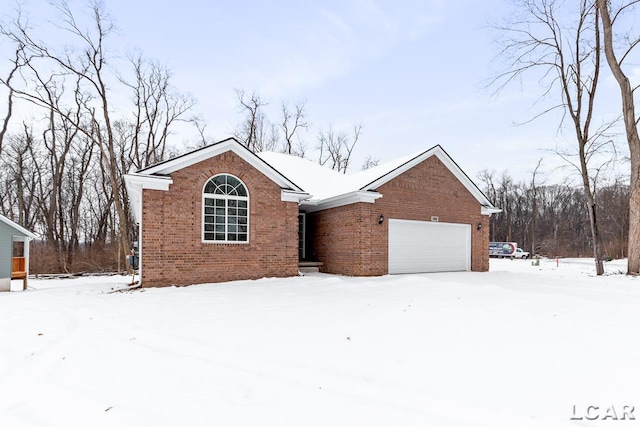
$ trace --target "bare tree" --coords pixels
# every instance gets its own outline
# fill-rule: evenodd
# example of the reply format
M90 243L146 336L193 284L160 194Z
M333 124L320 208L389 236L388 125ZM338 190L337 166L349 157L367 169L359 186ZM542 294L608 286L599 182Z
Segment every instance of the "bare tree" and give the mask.
M14 22L14 30L2 32L19 45L25 45L25 56L32 64L35 58L45 62L44 68L58 67L60 71L53 75L57 77L63 75L74 76L81 82L81 88L75 94L83 94L83 108L90 118L88 123L80 123L76 118L68 116L68 112L61 110L47 98L28 90L14 90L20 97L41 106L56 109L56 112L64 116L97 147L101 154L101 158L106 162L108 179L113 190L115 210L118 218L120 253L118 260L128 252L127 229L128 222L125 216L124 203L118 187L122 185L117 168L117 160L114 141L110 102L111 98L107 82L107 51L106 41L113 29L113 24L108 18L102 4L97 0L90 5L92 28L86 29L78 23L68 3L64 0L54 3L61 16L60 27L73 37L81 44L78 52L66 48L64 52L58 53L31 37L29 28L19 19ZM39 70L30 64L33 74L39 76Z
M206 129L207 125L202 118L195 116L197 117L192 117L191 121L197 131L199 136L199 140L194 144L188 146L187 148L192 150L206 146L214 142L216 140L213 138L211 138L205 134Z
M254 92L248 98L243 90L235 90L240 104L240 110L245 116L243 120L236 130L235 135L251 152L272 151L276 148L278 142L278 131L276 125L269 122L263 110L267 103L263 102L258 94Z
M638 129L640 118L636 113L635 106L634 92L637 87L633 88L624 67L624 62L631 52L640 42L640 37L629 33L623 34L624 45L619 53L614 48L614 28L618 29L616 21L639 4L639 0L622 2L614 10L613 1L597 0L597 7L602 16L602 25L604 36L604 50L609 67L620 88L622 103L622 113L629 150L631 167L630 174L629 205L628 261L628 274L640 275L640 137Z
M9 135L7 139L7 147L0 158L2 165L2 177L4 181L4 188L0 191L2 203L0 207L3 214L22 225L34 229L37 219L37 212L35 198L35 187L37 180L34 166L41 158L33 159L32 154L34 141L32 132L28 125L23 122L23 133Z
M365 170L378 166L380 162L380 160L369 155L364 161L361 170Z
M146 60L139 54L130 56L128 65L132 66L132 77L126 78L112 67L108 41L113 29L113 25L99 0L90 3L91 20L88 25L78 22L67 0L57 0L53 4L61 18L54 25L69 36L71 44L60 51L32 37L32 30L19 14L11 24L0 27L1 34L18 47L18 59L13 63L20 65L21 80L14 82L5 80L15 99L25 100L43 108L48 114L48 133L42 135L49 158L47 169L51 171L51 187L43 186L43 192L56 191L56 195L48 193L49 201L46 205L50 219L46 226L48 237L73 251L81 237L66 232L68 224L80 225L78 218L67 215L65 224L60 223L63 196L77 204L84 203L83 189L75 186L65 195L62 186L63 180L74 176L90 163L97 162L103 181L107 183L108 192L101 182L92 182L96 190L106 201L97 203L102 208L96 211L96 222L100 225L90 227L95 236L118 241L118 270L123 256L128 253L129 242L135 235L122 177L132 166L140 168L164 159L167 152L167 142L174 124L179 121L188 121L186 115L195 103L191 96L179 94L170 85L170 72L159 63ZM130 117L116 118L112 88L119 82L132 91L134 112ZM94 161L93 152L78 150L78 141L96 148L98 156ZM117 231L109 238L105 227L116 227ZM42 177L48 176L44 165L40 165Z
M128 82L126 78L121 77L120 81L132 90L134 107L130 145L127 149L134 156L130 159L136 168L142 168L163 160L166 152L167 141L172 125L178 121L187 121L186 114L191 110L195 103L194 99L189 95L179 93L172 88L170 84L171 74L167 68L156 61L148 61L139 53L128 57L134 71L134 78L132 82ZM127 173L128 169L122 172ZM121 123L121 127L125 124Z
M542 165L542 159L539 159L536 166L533 170L531 180L532 204L531 227L531 253L533 257L537 254L536 239L536 219L538 212L538 188L541 184L537 180L538 176L541 172L540 169Z
M493 83L503 86L535 70L542 73L537 77L548 84L541 95L557 94L561 101L541 114L560 108L564 114L560 126L568 115L575 133L582 183L588 209L596 271L599 276L604 272L600 250L600 239L598 227L595 192L590 175L587 152L589 144L600 139L602 135L592 134L592 124L596 94L600 72L600 55L601 49L600 38L599 13L593 0L580 0L574 12L563 10L564 2L553 0L523 0L518 3L523 17L500 28L507 36L502 55L508 59L508 70L497 77ZM567 15L571 16L568 22L563 22L562 17Z
M484 193L489 199L491 203L495 206L500 206L497 199L497 194L495 180L495 176L496 172L493 170L483 170L478 173L477 177L484 186ZM489 223L490 241L496 241L495 236L496 224L496 220L499 214L492 214L489 218Z
M347 170L350 165L352 152L355 146L358 141L363 127L363 123L355 123L353 127L351 136L344 132L336 132L333 128L333 126L329 126L328 130L320 132L318 136L319 165L328 165L333 170L346 174Z
M290 155L296 155L303 158L305 153L305 148L299 137L299 130L303 129L305 130L309 128L309 124L306 120L305 106L305 102L300 102L294 105L294 111L290 111L288 106L283 101L282 106L282 119L281 128L283 132L284 141L283 152Z
M24 53L24 46L19 43L16 49L14 58L12 61L12 67L6 78L0 78L0 85L5 86L8 90L6 106L7 106L6 111L2 120L2 125L0 129L0 155L2 152L3 144L13 112L14 92L12 84L12 80L21 67L25 65L23 62L25 58ZM0 29L0 33L2 33L3 29Z

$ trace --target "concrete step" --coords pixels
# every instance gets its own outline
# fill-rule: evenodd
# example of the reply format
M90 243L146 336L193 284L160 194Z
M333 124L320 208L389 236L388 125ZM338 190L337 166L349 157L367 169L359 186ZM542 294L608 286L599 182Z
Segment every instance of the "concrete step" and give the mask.
M300 261L299 264L299 271L302 273L308 273L319 272L320 267L324 264L322 262L306 261Z

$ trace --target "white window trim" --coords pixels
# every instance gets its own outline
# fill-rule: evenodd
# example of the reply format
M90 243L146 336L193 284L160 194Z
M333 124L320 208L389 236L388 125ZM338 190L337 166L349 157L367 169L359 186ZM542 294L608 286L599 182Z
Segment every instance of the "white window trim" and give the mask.
M202 203L201 216L201 241L203 244L234 245L242 245L250 243L251 226L250 221L251 212L250 211L250 194L247 186L241 179L234 175L229 173L221 173L212 176L205 182L201 191L202 196L201 205ZM247 241L212 240L206 240L205 237L205 199L211 199L240 200L246 200L247 204ZM205 193L205 189L208 182L212 179L222 175L228 175L238 180L244 187L247 193L247 197L241 196L217 195L209 193ZM227 232L225 230L225 236L227 236ZM225 217L228 215L225 211Z

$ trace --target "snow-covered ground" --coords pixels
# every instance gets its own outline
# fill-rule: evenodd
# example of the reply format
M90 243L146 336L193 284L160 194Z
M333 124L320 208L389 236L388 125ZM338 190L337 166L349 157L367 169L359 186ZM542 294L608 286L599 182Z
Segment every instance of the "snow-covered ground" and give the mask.
M624 276L625 262L608 262L606 277L595 278L591 260L544 260L539 267L528 261L491 260L490 273L449 273L356 278L316 274L293 278L114 292L130 281L131 277L103 277L60 280L31 280L28 292L0 293L0 426L455 426L523 427L528 426L588 426L604 424L583 417L591 405L590 416L611 414L611 406L621 419L624 406L635 406L634 418L640 418L640 279ZM621 425L639 425L628 417Z

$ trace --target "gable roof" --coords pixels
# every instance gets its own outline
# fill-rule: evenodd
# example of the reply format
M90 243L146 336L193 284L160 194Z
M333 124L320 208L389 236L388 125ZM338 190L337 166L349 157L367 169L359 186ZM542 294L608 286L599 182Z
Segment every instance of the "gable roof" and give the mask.
M362 186L361 190L373 190L386 183L429 158L433 156L437 157L447 168L479 202L484 207L491 208L495 208L485 195L439 144L431 148L422 152L411 155L359 173L359 183L370 181Z
M281 200L299 202L303 199L310 197L304 190L233 138L226 139L176 157L125 175L124 178L136 223L141 223L142 203L142 194L144 189L167 191L173 182L169 174L229 151L233 152L276 184L281 187Z
M171 159L167 160L137 171L135 175L157 176L168 175L171 173L228 151L233 152L273 181L281 187L281 188L297 192L304 192L301 188L236 140L235 138L231 137Z
M35 239L37 236L33 233L25 228L16 223L3 215L0 215L0 222L7 224L10 227L14 229L25 237L32 238L30 239Z
M301 202L312 210L317 210L365 200L360 199L369 197L372 201L383 196L375 191L381 186L422 162L435 155L476 199L482 205L484 215L499 212L475 184L452 159L439 144L432 148L405 156L364 171L346 175L316 164L309 160L283 154L270 152L258 153L260 157L272 166L301 184L304 189L313 196Z
M450 157L440 145L391 161L367 170L347 175L332 170L304 158L273 152L254 153L233 138L228 138L166 161L153 165L130 174L125 175L125 181L133 207L134 214L139 223L141 209L142 189L168 190L172 181L170 174L176 171L229 151L233 152L282 188L282 200L298 202L309 211L315 211L360 202L372 203L383 196L376 189L432 156L436 156L478 201L481 205L483 215L499 212L473 182Z

